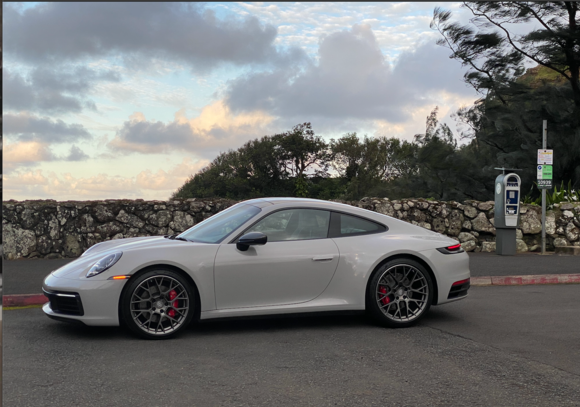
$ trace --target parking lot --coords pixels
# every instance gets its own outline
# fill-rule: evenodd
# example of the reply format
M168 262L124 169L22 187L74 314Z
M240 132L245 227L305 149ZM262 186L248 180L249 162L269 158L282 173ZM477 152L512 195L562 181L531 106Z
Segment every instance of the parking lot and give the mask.
M508 287L473 287L467 300L432 308L428 316L414 328L394 330L377 327L361 314L227 320L199 323L174 340L150 341L136 339L121 328L87 328L60 323L46 318L38 308L4 311L4 406L237 406L278 405L282 406L429 405L536 405L549 406L580 405L580 285Z

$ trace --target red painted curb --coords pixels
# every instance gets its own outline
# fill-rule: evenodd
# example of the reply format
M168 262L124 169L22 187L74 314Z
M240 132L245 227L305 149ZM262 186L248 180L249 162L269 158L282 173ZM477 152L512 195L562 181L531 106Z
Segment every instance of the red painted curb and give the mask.
M470 284L473 286L508 285L532 285L555 284L575 284L580 283L580 274L553 274L551 275L529 275L507 276L495 276L473 277L472 276Z
M4 295L2 303L3 307L16 307L36 305L42 305L48 302L48 298L43 294L19 294L15 295Z

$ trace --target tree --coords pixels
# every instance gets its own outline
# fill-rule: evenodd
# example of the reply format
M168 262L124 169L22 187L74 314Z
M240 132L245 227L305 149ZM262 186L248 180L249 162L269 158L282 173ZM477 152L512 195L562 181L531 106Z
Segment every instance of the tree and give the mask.
M323 177L328 176L329 159L326 142L320 137L315 135L310 123L303 123L293 127L291 131L273 136L272 139L276 146L277 156L280 161L286 177L295 179L295 191L296 196L307 196L308 190L306 179L309 175ZM310 170L311 174L306 173Z
M379 186L410 171L413 167L408 160L413 156L411 143L394 138L381 137L377 138L370 138L365 135L362 140L354 133L348 133L338 140L332 139L330 143L330 148L332 155L331 165L338 173L339 177L343 179L346 186L344 198L357 199L367 196L379 194Z
M324 178L328 176L329 159L326 143L312 131L310 123L305 123L296 126L288 132L272 136L267 136L249 141L237 150L221 153L205 168L193 176L173 194L172 198L213 197L224 197L234 199L244 199L267 196L306 196L310 185L309 178ZM325 185L322 190L332 190L332 185ZM315 180L320 183L320 179Z
M566 2L464 2L463 6L471 11L474 17L471 21L471 26L450 22L451 12L435 8L431 27L437 29L443 37L436 43L446 46L452 50L452 58L461 60L463 64L471 69L465 76L467 82L473 85L475 89L493 92L505 104L502 88L504 84L521 75L524 70L523 61L533 62L554 72L566 80L571 87L576 108L580 110L580 15L577 2ZM540 28L532 30L525 34L516 34L513 26L531 22L539 23Z
M466 2L463 6L471 11L474 17L467 26L451 21L451 13L436 7L431 26L443 35L438 43L452 50L451 58L459 59L469 69L464 79L483 95L472 107L458 110L456 117L465 127L462 137L472 141L461 154L472 155L476 160L481 174L472 174L475 183L486 185L481 193L491 197L493 192L494 167L501 166L523 168L522 178L526 191L535 179L536 149L541 148L541 126L543 118L547 120L549 129L548 148L554 149L555 158L554 173L555 182L571 180L576 185L580 184L580 87L578 81L580 62L580 18L577 2ZM522 34L514 34L514 26L535 21L539 27ZM535 68L525 70L525 63L538 63Z

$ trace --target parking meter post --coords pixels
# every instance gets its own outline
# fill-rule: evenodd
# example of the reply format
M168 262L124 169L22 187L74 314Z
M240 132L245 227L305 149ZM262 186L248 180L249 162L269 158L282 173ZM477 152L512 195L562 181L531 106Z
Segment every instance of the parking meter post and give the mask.
M495 179L495 197L494 220L496 231L496 254L501 255L515 255L517 250L516 231L519 223L521 178L516 174L512 172L506 173L506 171L512 171L516 169L499 168L495 168L503 172Z
M541 221L542 225L541 240L541 254L544 255L546 246L546 189L542 189L542 212ZM544 150L547 149L547 120L543 120L543 134L542 147Z

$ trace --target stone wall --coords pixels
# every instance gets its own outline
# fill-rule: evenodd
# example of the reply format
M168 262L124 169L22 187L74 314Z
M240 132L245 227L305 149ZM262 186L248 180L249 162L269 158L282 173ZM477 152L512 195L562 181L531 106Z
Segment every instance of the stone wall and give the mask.
M140 236L164 235L180 232L216 213L236 203L236 201L217 199L189 199L165 201L119 200L58 202L53 200L19 201L3 201L3 255L5 259L76 257L95 243L106 240ZM444 234L459 240L466 251L495 251L494 205L493 201L485 202L467 201L463 203L431 201L420 199L391 200L384 198L364 198L360 201L344 202L349 204L382 213ZM580 204L560 204L547 212L547 245L548 251L558 246L580 246ZM520 227L517 231L517 247L520 252L540 250L541 240L541 208L530 205L522 205Z

